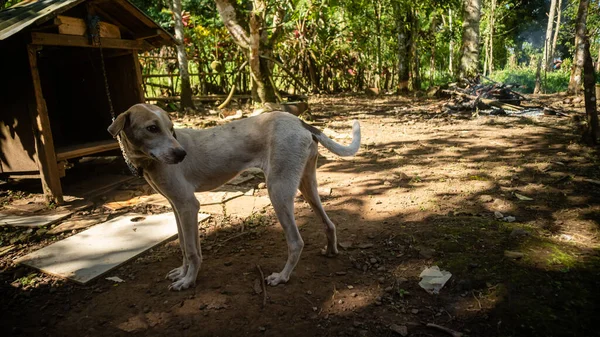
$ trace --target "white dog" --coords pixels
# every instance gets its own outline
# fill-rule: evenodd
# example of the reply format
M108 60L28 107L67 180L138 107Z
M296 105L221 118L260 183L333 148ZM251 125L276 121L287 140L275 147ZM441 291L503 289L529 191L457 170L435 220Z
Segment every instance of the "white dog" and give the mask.
M147 104L137 104L118 116L108 129L113 137L120 136L126 156L156 191L168 199L175 213L183 259L182 266L170 271L167 276L174 281L169 288L175 290L182 290L194 285L202 260L198 231L199 203L193 192L212 190L222 185L246 169L254 167L264 170L269 195L274 209L284 231L288 246L288 257L284 269L267 277L267 284L274 285L287 282L298 261L304 244L294 219L294 198L298 188L324 225L327 238L326 255L333 256L338 253L337 247L336 228L323 209L317 190L316 167L318 142L338 156L353 156L360 147L360 124L355 120L353 127L353 138L350 146L343 146L331 140L320 131L287 112L273 112L237 121L221 126L203 130L175 129L167 113L158 107Z

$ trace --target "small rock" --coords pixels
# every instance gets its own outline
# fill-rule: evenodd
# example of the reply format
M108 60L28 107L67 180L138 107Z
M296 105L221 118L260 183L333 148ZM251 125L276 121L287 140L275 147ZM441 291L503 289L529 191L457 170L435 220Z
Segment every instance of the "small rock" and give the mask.
M400 277L395 280L399 283L403 283L408 281L409 280L403 277Z
M307 290L306 293L306 294L311 295L312 295L312 291L311 290Z
M419 255L423 257L424 258L428 259L432 258L435 254L435 249L429 248L424 248L419 251Z
M406 326L401 326L394 324L392 324L389 329L403 337L408 336L408 330Z
M494 214L495 218L498 219L502 219L504 216L501 212L497 211L495 211Z
M258 278L257 277L254 281L253 285L253 289L256 294L261 294L263 292L262 285L262 281Z
M347 288L351 290L351 289L355 288L351 285L347 285Z
M230 261L228 261L224 263L224 266L231 266L233 263Z
M385 292L392 292L393 288L394 287L389 286L385 288Z
M346 249L348 249L352 247L352 242L339 242L338 244L341 248Z
M380 283L384 283L385 281L385 277L381 277L379 278L378 279L379 284Z
M266 331L266 327L260 326L259 329L260 332L265 332Z
M258 184L258 188L261 189L267 188L266 187L266 183L264 182L262 182Z
M371 258L370 261L371 264L373 264L377 263L378 260L375 258Z
M335 275L342 276L347 274L347 272L343 271L339 271L335 273L337 274Z
M385 267L381 266L382 267L379 267L378 266L377 271L380 271L381 272L386 270Z
M511 223L516 221L516 218L513 216L507 216L503 218L503 221Z
M362 249L366 249L371 248L374 246L372 243L362 243L358 245L358 248Z
M510 233L510 237L512 238L519 237L524 237L529 235L531 234L527 231L521 228L516 228Z
M417 309L412 309L411 312L413 314L418 314L419 312L419 310Z
M519 259L523 258L525 254L520 252L510 251L505 251L504 254L505 257L513 259Z

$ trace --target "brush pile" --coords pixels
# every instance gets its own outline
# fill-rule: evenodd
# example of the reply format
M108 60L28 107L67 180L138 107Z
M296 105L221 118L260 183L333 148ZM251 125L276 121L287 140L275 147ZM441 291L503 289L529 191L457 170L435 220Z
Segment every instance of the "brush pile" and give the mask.
M483 76L478 76L474 81L464 81L461 87L458 83L451 84L447 90L443 90L444 93L451 95L452 100L445 105L445 109L449 112L466 111L475 111L481 109L492 109L498 114L504 114L505 110L512 111L520 111L525 109L519 105L526 98L519 93L512 90L514 88L519 86L517 85L500 83ZM482 77L488 80L489 83L481 83Z

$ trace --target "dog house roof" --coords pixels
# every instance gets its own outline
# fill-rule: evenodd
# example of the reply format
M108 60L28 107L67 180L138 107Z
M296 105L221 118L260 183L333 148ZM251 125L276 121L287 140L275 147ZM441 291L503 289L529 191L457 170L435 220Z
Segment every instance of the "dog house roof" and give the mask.
M155 46L174 43L174 37L162 28L144 13L127 0L105 0L99 1L91 0L25 0L0 12L0 40L4 40L18 33L31 26L38 26L84 2L92 3L101 20L117 25L125 36L132 39L143 39Z

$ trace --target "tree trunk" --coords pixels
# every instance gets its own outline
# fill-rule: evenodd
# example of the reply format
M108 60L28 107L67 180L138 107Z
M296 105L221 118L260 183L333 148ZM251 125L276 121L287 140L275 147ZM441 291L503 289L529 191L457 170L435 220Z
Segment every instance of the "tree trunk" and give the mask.
M461 78L467 79L476 77L478 72L479 58L479 36L480 14L481 0L463 0L463 39L461 49L461 54L459 74Z
M251 78L253 99L262 103L271 102L275 102L276 99L275 90L269 79L271 72L271 68L266 59L261 58L261 55L271 57L274 44L281 32L281 21L283 17L283 11L279 9L273 19L273 27L266 27L265 19L266 15L266 4L264 0L253 0L253 5L248 22L249 24L249 32L243 28L238 20L238 13L233 3L228 0L215 0L219 14L225 26L230 33L235 43L245 50L248 58ZM271 37L268 39L268 32L272 32Z
M543 58L538 57L537 59L536 74L534 93L535 94L539 94L541 91L541 71L543 62Z
M547 27L544 44L543 58L543 62L544 70L549 70L551 64L550 60L552 53L552 46L553 36L552 38L554 19L556 7L556 0L551 0L550 9L548 13L548 20Z
M253 83L256 87L253 91L253 100L263 103L276 101L276 97L273 86L269 80L270 70L266 60L260 57L261 53L271 53L271 50L263 50L262 45L263 39L261 35L261 30L265 25L264 20L266 5L264 1L260 0L255 0L253 9L250 13L249 29L250 33L249 35L250 39L249 62ZM266 55L270 57L272 55Z
M487 70L488 70L489 51L488 45L489 43L489 36L486 36L484 40L484 44L483 47L485 54L484 56L483 73L486 77L488 74Z
M376 87L380 87L379 79L382 74L382 63L381 40L381 0L374 0L373 2L375 13L376 36L377 50L377 66Z
M452 31L453 33L453 28L452 11L453 10L449 9L449 29L451 33L451 35L449 43L449 71L450 75L454 75L453 55L454 51L454 41Z
M435 61L436 45L435 32L437 24L437 12L433 12L434 17L431 20L430 28L429 33L429 37L431 40L430 48L429 81L429 87L433 86L435 74Z
M174 17L175 35L177 54L181 84L181 94L180 111L185 111L186 108L195 108L192 99L192 93L188 65L188 61L185 49L184 40L181 0L170 0L169 4Z
M551 50L551 54L549 55L551 64L550 68L551 70L553 59L554 61L554 54L556 53L556 49L559 32L561 20L562 12L562 0L558 0L558 3L556 9L556 19L555 30L553 36L553 41Z
M597 109L596 105L597 99L595 92L595 86L596 78L595 76L592 58L590 52L589 38L585 35L584 40L584 92L586 116L586 125L582 137L583 141L589 145L596 145L598 142L599 130Z
M412 9L410 13L411 13L410 20L411 25L409 45L410 79L410 85L409 89L413 91L420 90L421 83L420 76L420 60L418 48L418 14L416 10Z
M598 56L595 69L596 71L596 73L600 73L600 47L598 50Z
M394 7L397 33L398 53L398 93L406 93L408 90L409 77L408 52L408 39L409 31L406 25L409 19L408 12L405 7L395 3Z
M488 65L488 74L491 74L493 71L493 37L495 25L496 0L491 0L491 4L490 25L488 41L489 54Z
M568 93L577 95L579 93L582 82L582 72L584 61L585 48L584 44L586 33L586 27L587 15L589 4L589 0L580 0L576 21L576 27L575 50L573 60L573 65L571 71L570 79L568 87Z

